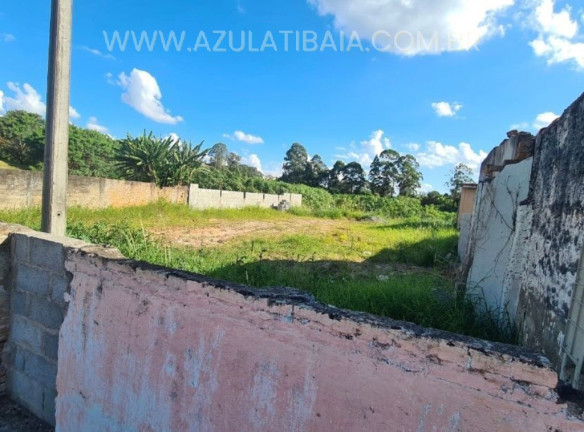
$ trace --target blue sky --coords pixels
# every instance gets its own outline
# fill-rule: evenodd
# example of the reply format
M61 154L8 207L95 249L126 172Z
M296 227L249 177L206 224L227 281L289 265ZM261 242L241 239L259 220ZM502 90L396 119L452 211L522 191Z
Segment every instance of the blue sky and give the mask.
M148 130L162 136L173 134L195 142L204 141L210 146L220 141L269 174L278 174L287 148L294 142L301 142L311 155L320 154L330 167L337 159L361 161L365 167L383 147L414 154L422 165L425 189L443 190L449 172L459 161L476 167L512 126L533 132L550 122L584 91L584 4L579 0L375 0L293 0L277 2L264 0L177 0L173 1L135 0L75 0L71 104L73 123L102 130L118 138ZM5 1L0 7L0 113L17 108L44 113L50 6L47 0ZM111 38L116 30L124 37L126 31L185 35L182 49L164 50L161 44L137 52L131 40L123 52L117 45L110 53L103 32ZM358 36L360 45L348 51L340 49L341 33ZM317 52L304 52L302 43L316 34ZM284 50L284 31L299 32L300 50L295 49L296 32L290 35L289 50ZM241 30L246 34L243 52L236 52L228 45L229 32L233 32L233 49L242 44ZM275 43L256 53L269 31ZM328 33L336 46L319 49ZM221 36L225 32L221 53L212 49ZM199 33L203 31L212 50L206 50Z

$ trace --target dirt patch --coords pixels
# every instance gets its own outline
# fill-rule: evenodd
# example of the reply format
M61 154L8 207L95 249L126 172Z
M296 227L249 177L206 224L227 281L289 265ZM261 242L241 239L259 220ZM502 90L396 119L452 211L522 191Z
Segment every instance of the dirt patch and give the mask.
M280 236L290 234L314 234L320 232L326 233L338 229L342 229L347 226L347 221L336 220L296 218L292 220L276 221L247 221L210 219L208 224L202 227L164 227L148 229L150 232L167 243L178 246L197 248L222 245L229 242L254 238Z

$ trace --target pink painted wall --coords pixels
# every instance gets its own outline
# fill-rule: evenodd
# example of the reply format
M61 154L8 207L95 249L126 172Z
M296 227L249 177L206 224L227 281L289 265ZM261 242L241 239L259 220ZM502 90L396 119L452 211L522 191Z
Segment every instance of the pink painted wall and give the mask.
M230 287L192 275L173 274L127 261L117 261L69 250L65 268L73 274L69 307L60 334L58 370L57 430L64 431L385 431L583 431L584 424L568 417L566 405L556 403L556 373L541 364L546 361L523 351L364 315L342 312L311 301L293 292L267 292L254 296L243 287Z

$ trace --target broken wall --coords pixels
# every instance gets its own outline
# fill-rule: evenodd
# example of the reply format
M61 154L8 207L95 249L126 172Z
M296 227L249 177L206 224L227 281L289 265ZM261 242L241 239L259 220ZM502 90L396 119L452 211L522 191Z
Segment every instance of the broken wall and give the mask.
M547 128L541 130L535 138L523 133L511 132L508 140L491 152L481 167L479 189L471 222L462 226L466 231L462 233L459 249L463 251L463 275L470 296L483 297L487 308L501 312L501 318L509 317L518 328L523 344L533 349L544 352L559 370L561 362L563 341L584 245L584 94Z

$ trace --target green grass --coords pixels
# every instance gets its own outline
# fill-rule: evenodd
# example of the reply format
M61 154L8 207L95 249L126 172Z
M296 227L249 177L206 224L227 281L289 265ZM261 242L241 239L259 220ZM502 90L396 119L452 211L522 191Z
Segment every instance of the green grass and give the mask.
M441 218L419 218L390 220L382 223L361 222L322 214L323 219L315 218L314 212L297 210L292 213L282 213L267 209L221 210L194 211L184 206L158 203L143 207L120 209L90 210L75 208L69 210L69 235L91 242L117 246L125 256L165 266L194 272L255 287L286 286L309 291L320 301L340 307L413 322L421 325L503 342L514 342L515 335L509 328L500 328L490 316L478 316L467 300L458 298L451 275L458 237L452 220ZM286 229L276 235L256 233L250 236L235 237L225 244L208 246L178 247L148 232L152 229L194 228L220 224L235 226L239 223L251 221L282 224ZM25 225L37 229L40 225L40 211L36 209L0 213L0 220ZM300 233L294 233L295 222L303 222L315 227Z

